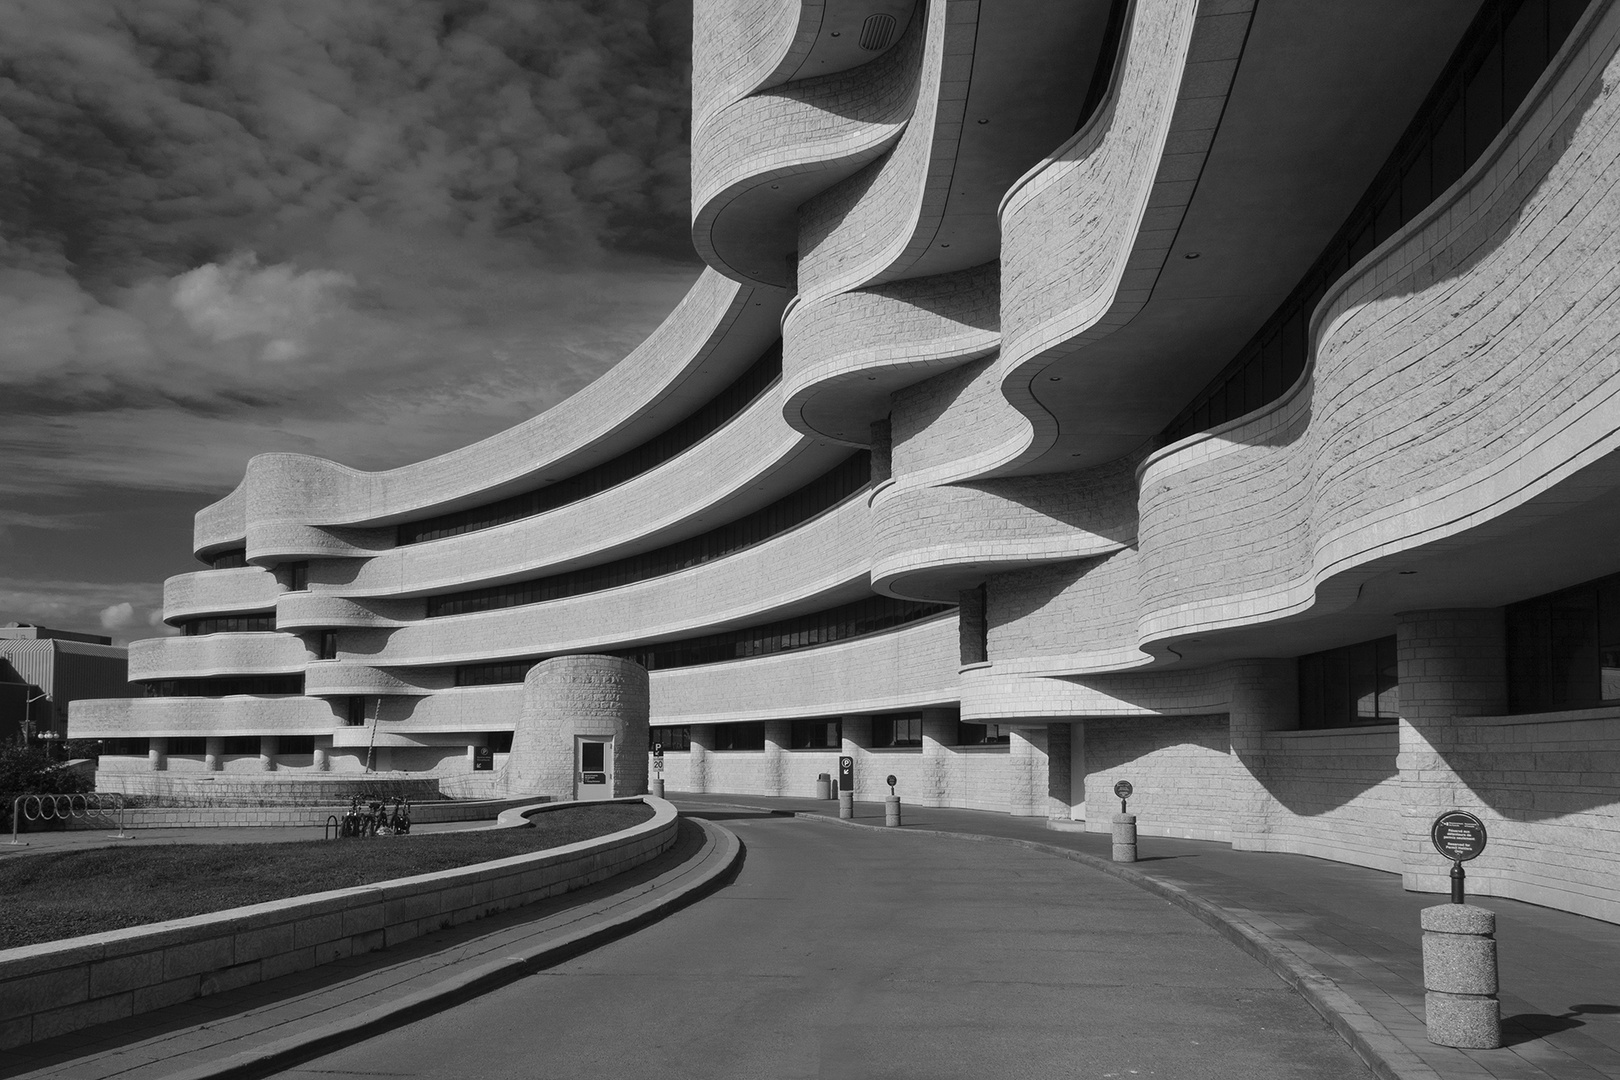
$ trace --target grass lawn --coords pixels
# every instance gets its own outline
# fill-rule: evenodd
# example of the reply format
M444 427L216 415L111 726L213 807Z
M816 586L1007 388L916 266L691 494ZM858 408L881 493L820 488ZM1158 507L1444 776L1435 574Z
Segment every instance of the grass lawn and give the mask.
M551 848L612 833L649 819L654 812L644 804L607 804L560 809L535 815L531 827L490 831L280 843L171 845L97 849L10 858L0 862L0 950L205 913L272 900L437 871Z

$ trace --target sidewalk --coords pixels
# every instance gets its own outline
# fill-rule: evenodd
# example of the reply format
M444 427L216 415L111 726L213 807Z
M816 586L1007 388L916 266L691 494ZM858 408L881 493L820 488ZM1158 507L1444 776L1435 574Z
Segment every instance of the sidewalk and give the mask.
M650 923L706 894L725 880L741 854L736 836L715 825L683 818L677 844L659 858L595 886L430 935L394 947L0 1053L0 1076L64 1080L197 1080L268 1075L334 1047L362 1039L548 967ZM190 831L223 834L222 828Z
M1488 897L1469 900L1496 912L1505 1049L1467 1052L1434 1045L1425 1036L1419 910L1447 900L1442 896L1404 892L1397 876L1304 856L1234 851L1222 843L1141 837L1139 863L1111 863L1109 834L1049 830L1043 821L996 813L904 806L902 830L952 833L970 840L1017 843L1074 858L1132 881L1187 909L1263 962L1306 997L1381 1076L1406 1080L1595 1080L1620 1077L1620 926L1519 902ZM685 812L726 805L808 815L839 826L836 801L717 794L673 795L671 799ZM854 826L884 828L882 803L857 803Z

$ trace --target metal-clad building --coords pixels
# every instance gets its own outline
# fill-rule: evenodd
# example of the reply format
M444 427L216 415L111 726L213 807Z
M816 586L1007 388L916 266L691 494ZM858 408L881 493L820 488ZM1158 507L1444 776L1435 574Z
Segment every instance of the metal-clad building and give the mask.
M133 691L128 682L127 648L111 645L111 639L23 624L0 625L0 741L13 741L23 735L50 732L65 737L70 701L85 698L130 697Z

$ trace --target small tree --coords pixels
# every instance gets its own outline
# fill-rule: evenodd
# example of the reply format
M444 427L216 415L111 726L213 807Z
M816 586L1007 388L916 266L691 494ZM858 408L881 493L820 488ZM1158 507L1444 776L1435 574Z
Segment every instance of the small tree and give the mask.
M43 749L27 746L11 745L0 748L0 829L10 830L13 805L16 796L31 794L76 794L93 790L91 779L52 760Z

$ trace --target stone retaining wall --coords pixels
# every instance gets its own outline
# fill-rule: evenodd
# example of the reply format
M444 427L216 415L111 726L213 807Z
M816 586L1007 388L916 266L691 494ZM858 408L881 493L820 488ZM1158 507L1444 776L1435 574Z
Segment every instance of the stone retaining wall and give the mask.
M651 820L606 837L486 863L0 952L0 1048L14 1047L394 945L422 935L593 884L657 857L675 843L678 816L671 803L646 797L655 812Z

